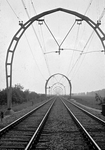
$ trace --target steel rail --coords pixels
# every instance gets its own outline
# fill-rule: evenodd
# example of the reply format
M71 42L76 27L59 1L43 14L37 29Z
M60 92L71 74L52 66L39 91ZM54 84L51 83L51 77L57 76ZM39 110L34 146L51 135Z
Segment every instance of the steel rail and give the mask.
M70 100L64 99L66 100L70 103L76 107L81 110L88 115L99 122L105 126L105 121L101 119L93 114L84 109L76 104L73 104L75 103L68 101Z
M29 142L26 147L25 150L30 150L32 148L33 144L35 148L35 143L37 143L38 139L39 136L45 124L49 114L55 102L55 99L53 102L44 116L42 120L36 130Z
M17 119L5 127L1 129L0 130L0 136L4 134L4 133L8 131L16 125L18 124L25 119L34 112L43 106L51 100L53 99L51 97L49 100L43 103L30 111L21 117Z
M61 99L63 103L67 109L68 111L75 121L79 126L88 140L89 140L90 144L93 148L93 149L97 150L101 150L101 149L94 140L91 136L83 126L75 116L69 108L64 102L62 99Z

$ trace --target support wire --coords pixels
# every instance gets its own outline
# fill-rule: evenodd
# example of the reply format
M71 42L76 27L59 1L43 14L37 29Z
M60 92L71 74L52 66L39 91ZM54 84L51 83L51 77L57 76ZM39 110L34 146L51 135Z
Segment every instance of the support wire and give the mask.
M17 15L11 5L8 1L9 0L6 0L11 9L19 21L20 20L21 20Z
M31 0L31 3L34 11L37 16L37 14L36 9L35 9L33 1Z
M41 44L36 32L34 27L32 23L32 27L35 35L38 41L40 47L43 53L44 56L44 52ZM24 2L25 1L21 0L27 15L30 20L30 17ZM48 67L47 61L46 61L45 57L44 57L48 71L49 75L50 73Z
M25 33L25 37L27 42L32 55L35 63L36 64L39 71L44 79L46 80L46 79L42 73L37 63L32 50L30 44L26 35Z
M44 22L47 28L51 34L55 41L58 46L59 48L60 46L58 42L53 34L45 21L44 19Z
M24 32L26 40L28 44L30 50L33 57L34 61L38 68L40 73L41 73L42 77L46 80L46 79L39 68L39 67L36 61L34 56L30 45L27 37L25 33ZM7 1L9 0L6 0L11 9L18 20L21 20L16 13L9 2Z
M75 62L75 63L71 69L69 73L70 74L74 68L81 57L83 52L84 52L85 49L91 38L94 32L94 30L93 30L86 43L85 46L84 46L82 51L79 56Z
M62 45L69 34L74 26L76 22L76 19L73 24L69 30L64 38L61 43L60 46L61 48L61 44Z

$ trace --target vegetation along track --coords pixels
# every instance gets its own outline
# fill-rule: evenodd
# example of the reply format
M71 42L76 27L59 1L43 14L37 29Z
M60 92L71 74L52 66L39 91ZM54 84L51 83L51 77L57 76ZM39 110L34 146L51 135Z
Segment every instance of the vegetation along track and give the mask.
M100 149L105 150L105 121L104 121L99 118L95 116L89 112L80 107L69 100L69 101L63 98L63 101L66 103L68 107L77 118L81 123L89 134L94 140L100 148Z
M77 121L74 121L74 119L68 112L67 107L65 107L64 103L62 103L61 99L58 97L55 102L53 107L50 113L49 114L48 118L46 119L46 123L42 127L38 133L39 133L31 148L33 150L39 150L43 149L48 150L77 150L75 149L82 150L86 150L95 149L94 145L92 142L90 145L90 141L88 141L82 130L78 125Z
M31 138L35 132L40 122L44 116L45 114L54 102L54 98L53 98L41 105L22 117L17 120L6 127L0 130L0 150L14 150L25 149L29 142Z

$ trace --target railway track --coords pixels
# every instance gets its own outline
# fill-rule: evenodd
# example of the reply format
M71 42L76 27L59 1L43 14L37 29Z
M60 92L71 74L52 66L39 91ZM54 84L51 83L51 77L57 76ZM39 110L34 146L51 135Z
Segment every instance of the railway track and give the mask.
M41 121L45 115L45 114L49 112L54 103L54 99L51 99L33 110L17 120L6 127L0 130L0 150L14 150L18 149L17 150L21 149L21 150L26 148L30 141L30 140L35 133L35 132Z
M91 133L92 132L94 132L96 128L92 131L92 127L88 124L87 123L86 115L82 118L82 112L81 115L78 111L79 109L74 106L67 101L67 100L57 97L55 101L55 99L51 100L46 104L36 110L34 111L36 112L31 112L27 118L27 114L24 119L19 120L13 125L7 129L2 129L5 131L0 131L0 150L5 150L9 149L14 150L19 149L30 150L28 149L35 150L42 150L40 149L51 150L49 149L58 150L70 149L74 150L78 148L78 150L90 150L90 149L94 150L98 150L105 149L104 140L105 140L104 135L105 137L105 127L103 130L98 125L96 130L100 129L99 131L103 132L103 141L100 145L99 141L97 142L98 138L100 140L98 135L97 134L97 140ZM104 124L104 123L101 124L102 128ZM100 121L98 121L99 125L100 125ZM77 113L80 117L79 119ZM83 118L85 118L84 122ZM86 126L85 124L87 124L87 128ZM93 125L96 125L96 121L95 124ZM93 121L93 116L92 119ZM81 117L82 119L80 120Z
M66 108L62 102L58 97L57 99L54 106L51 111L51 113L50 113L46 123L39 135L37 142L33 145L33 149L39 150L44 149L62 150L67 149L69 149L76 150L74 149L78 148L78 150L85 149L85 150L89 150L89 146L88 146L86 141L84 139L83 135L78 127L72 118L69 114Z
M63 100L66 104L68 107L76 117L81 123L86 130L89 134L94 140L96 142L100 149L104 150L105 148L105 121L104 121L92 114L86 110L80 107L72 102L71 102L67 100L63 99Z
M101 150L100 148L88 133L81 124L78 120L74 115L70 116L71 112L66 104L58 98L57 99L44 125L38 131L38 133L36 139L30 147L31 147L30 149L34 150L34 149L38 150L45 149L51 149L55 150L57 149L59 150L70 149L74 150L78 148L78 150L84 149L87 150L91 150L89 149L96 150ZM29 149L29 147L26 148Z

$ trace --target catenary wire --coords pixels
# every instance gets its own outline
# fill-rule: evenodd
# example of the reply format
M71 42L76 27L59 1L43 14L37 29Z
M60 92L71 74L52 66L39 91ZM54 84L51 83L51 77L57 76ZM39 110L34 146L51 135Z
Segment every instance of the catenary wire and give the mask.
M93 30L86 43L84 47L83 48L83 49L81 53L75 62L69 73L70 75L71 72L77 64L77 63L80 59L82 55L82 54L84 51L92 36L94 32L94 30Z
M51 74L48 63L47 58L47 56L44 56L46 63L47 68L50 76L51 76ZM41 33L44 46L44 50L46 51L45 42L44 43L44 38L41 26L40 24ZM37 14L33 1L31 0L31 2L33 9L35 13L36 14Z
M19 15L18 17L11 5L9 1L8 3L8 0L6 0L11 9L17 18L18 20L22 20L19 18Z
M73 50L73 51L70 61L69 66L67 71L66 76L68 76L69 70L71 66L71 63L73 59L74 51L79 51L75 49L76 45L78 39L79 29L80 26L79 25L77 32L76 38L75 42L74 49L70 49L72 50ZM72 26L70 30L68 31L71 31L71 30L74 26L76 22L76 18L75 17L75 21ZM61 78L59 81L61 81L62 77ZM69 33L70 32L68 32L68 33ZM68 35L68 34L67 33L67 35ZM66 49L65 48L65 50L66 50Z
M36 32L34 27L32 23L32 28L37 39L40 47L43 52L43 49L39 39ZM27 9L23 0L21 0L24 8L28 17L29 20L30 18L30 17Z
M42 73L37 63L32 50L30 44L26 35L25 33L25 37L27 41L28 45L32 55L36 65L37 65L37 67L43 78L46 80L46 79Z
M70 61L68 70L66 74L68 77L69 69L71 66L71 64L73 60L74 54L74 50L72 53L71 60ZM76 47L76 44L78 40L78 38L80 26L78 26L76 38L74 48Z
M76 19L73 24L69 30L64 38L61 43L60 46L62 45L69 34L74 26L76 22Z
M34 56L30 45L27 37L25 33L24 32L26 40L28 44L30 50L33 57L34 61L38 68L40 73L41 73L42 77L46 80L46 79L39 68L39 67L36 61ZM11 9L18 20L21 20L16 13L9 2L6 0Z
M33 1L31 0L31 2L33 9L35 13L36 14L37 14Z
M78 68L77 69L73 74L71 78L71 79L74 78L76 73L75 72L78 72L84 60L86 55L84 55L82 60L81 63L80 63ZM89 44L87 49L89 49L90 44L93 38L93 34L94 35L92 32L91 39L91 40Z
M45 40L44 42L44 37L41 25L40 24L41 33L44 46L44 49L46 53ZM47 56L45 56L45 58L46 64L50 75L51 77L51 74L48 63L47 58ZM32 1L32 0L31 1L31 3L35 14L37 14L34 4Z
M43 42L44 48L45 53L46 52L46 48L45 44L44 37L41 25L40 24L41 33ZM45 55L45 59L46 61L47 67L49 71L50 77L51 75L50 69L48 63L47 55Z
M93 0L90 0L89 4L84 14L85 16L87 12L88 12L89 8L91 5ZM76 46L78 35L80 27L80 25L79 25L77 33L77 34L76 38L77 36L75 44ZM72 57L72 58L70 62L69 68L70 68L71 66L71 62L73 59L74 52L73 50ZM68 68L67 76L69 72L69 69ZM78 62L78 61L77 60L77 62Z
M75 20L71 27L64 38L59 46L60 47L64 42L67 37L73 28L76 22L76 20ZM61 76L61 79L59 81L63 78ZM64 48L64 50L65 50L65 49ZM72 48L72 50L73 50L73 49Z
M51 31L49 27L45 21L44 19L44 22L47 28L51 34L53 38L58 46L59 47L60 46L58 42L55 37Z
M38 41L40 47L42 51L44 57L44 55L44 51L39 39L34 27L32 23L32 27L35 35ZM30 20L30 17L27 9L23 0L21 0L27 15ZM48 71L49 75L50 75L50 74L47 62L45 56L44 58L45 60Z
M84 55L83 59L82 60L80 65L79 66L77 71L76 72L80 69L81 66L86 55ZM88 8L87 9L89 8L92 2L92 0L91 1L89 4ZM93 31L90 38L93 36L94 32L94 29ZM94 51L95 52L103 52L103 50L99 51ZM87 55L87 53L92 53L90 52L86 52ZM73 79L75 75L74 73L73 77ZM87 10L85 13L86 15ZM84 54L85 54L85 53L82 53ZM93 52L93 51L92 51L92 52Z
M85 16L87 12L88 12L89 8L91 5L93 0L90 0L89 4L84 14ZM73 50L72 57L72 58L70 62L69 69L71 66L71 61L73 60L74 52ZM80 56L76 61L74 65L75 66L79 60ZM80 24L77 32L77 36L76 37L78 36L78 31L79 33ZM69 70L68 68L67 75L69 74ZM75 46L77 41L76 39ZM71 67L73 68L75 67ZM74 69L70 69L72 70ZM82 35L83 35L83 34L82 33Z
M85 16L87 12L88 12L89 8L91 5L93 0L90 0L89 4L84 14Z
M80 68L80 67L82 64L85 57L85 54L82 61L82 62L79 67ZM93 29L93 31L90 38L92 37L95 31ZM99 52L100 51L95 51L95 52ZM103 50L101 51L100 52L104 51ZM90 52L89 52L87 53L92 53ZM92 1L91 2L92 4ZM79 70L79 69L78 69L78 70Z

